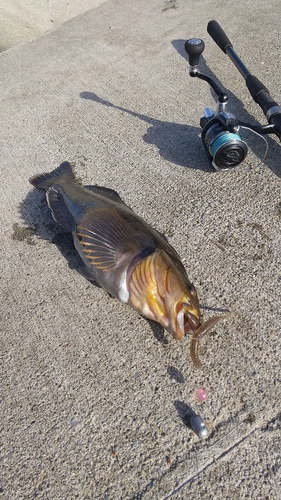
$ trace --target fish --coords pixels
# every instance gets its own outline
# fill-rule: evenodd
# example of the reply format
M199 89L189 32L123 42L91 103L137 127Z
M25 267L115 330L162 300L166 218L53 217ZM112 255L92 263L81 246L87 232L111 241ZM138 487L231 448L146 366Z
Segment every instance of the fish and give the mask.
M83 263L83 274L86 278L99 284L102 288L121 302L129 305L143 316L158 323L176 339L181 339L187 334L192 334L190 352L194 365L200 368L201 364L198 355L198 346L201 339L213 326L226 316L216 316L202 324L197 293L194 286L189 280L185 269L177 252L168 242L166 238L148 224L129 207L113 189L95 185L81 186L76 180L70 163L65 161L51 172L33 176L28 180L35 188L45 191L47 203L53 218L65 231L72 233L75 248Z

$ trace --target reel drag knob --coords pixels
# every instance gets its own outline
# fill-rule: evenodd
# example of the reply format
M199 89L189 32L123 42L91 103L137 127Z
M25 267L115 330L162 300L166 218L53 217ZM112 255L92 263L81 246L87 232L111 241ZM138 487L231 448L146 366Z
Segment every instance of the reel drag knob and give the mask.
M198 38L190 38L192 39L188 39L185 43L185 49L187 54L189 58L190 70L190 72L196 72L200 57L204 50L205 46L205 45L204 41Z

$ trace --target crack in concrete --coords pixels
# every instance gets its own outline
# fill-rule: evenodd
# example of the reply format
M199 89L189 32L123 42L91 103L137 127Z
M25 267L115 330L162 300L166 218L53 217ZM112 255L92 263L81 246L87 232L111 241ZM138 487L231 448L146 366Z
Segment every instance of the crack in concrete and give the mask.
M230 453L241 444L245 441L251 436L257 432L265 432L270 430L270 426L277 424L278 428L281 427L281 412L274 416L274 417L263 424L251 430L250 432L223 451L217 458L212 458L207 464L194 474L187 479L180 485L160 500L167 500L173 496L177 493L183 488L190 483L200 476L200 474L222 459ZM131 500L140 500L153 488L156 483L160 484L161 480L168 474L171 474L171 469L170 469L161 474L160 478L154 477L152 478L142 491L135 494L131 497ZM177 466L173 470L186 461L186 459L177 462ZM219 443L223 440L221 438L219 441L215 442L212 446Z
M245 436L236 442L220 454L217 458L213 459L201 469L191 476L175 489L169 493L169 494L162 498L162 500L167 500L180 491L180 490L200 476L200 474L212 466L216 462L220 461L222 459L230 453L236 448L238 447L251 436L257 432L260 431L266 430L270 424L274 423L280 417L280 413L272 419L263 425L254 429Z

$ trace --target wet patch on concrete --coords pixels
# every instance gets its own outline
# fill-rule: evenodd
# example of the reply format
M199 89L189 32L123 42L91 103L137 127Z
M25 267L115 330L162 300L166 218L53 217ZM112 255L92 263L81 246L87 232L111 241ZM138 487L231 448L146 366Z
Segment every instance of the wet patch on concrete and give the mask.
M36 241L34 240L34 236L36 232L36 229L34 229L27 227L21 226L17 223L13 223L13 233L11 234L11 238L16 241L25 242L30 245L36 245Z

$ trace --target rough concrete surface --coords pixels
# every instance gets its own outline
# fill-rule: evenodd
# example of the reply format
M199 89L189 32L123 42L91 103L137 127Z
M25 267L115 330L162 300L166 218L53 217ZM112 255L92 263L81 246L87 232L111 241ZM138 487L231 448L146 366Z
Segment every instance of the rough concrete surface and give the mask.
M280 4L278 0L196 1L109 0L40 38L4 52L0 57L2 86L1 183L2 207L1 211L3 256L1 260L3 467L2 495L7 499L228 499L280 499L280 407L280 335L281 275L280 216L275 206L281 197L280 142L271 136L268 153L260 168L255 152L264 153L259 138L248 137L253 149L244 165L225 173L217 173L210 167L201 143L199 122L204 106L215 106L213 95L206 83L189 77L183 46L186 39L195 36L205 39L206 46L201 67L229 90L230 109L244 120L266 122L260 110L252 100L239 73L206 33L207 21L218 19L246 65L261 79L280 103ZM189 358L189 337L180 342L85 280L75 269L77 260L70 238L51 218L43 194L32 189L27 179L37 173L51 170L65 160L71 161L81 182L112 187L140 215L167 237L180 255L199 296L204 319L227 310L232 313L228 320L220 323L201 346L202 370L195 370ZM188 426L188 416L193 411L201 415L209 427L210 437L201 442ZM198 402L194 392L203 386L210 395L205 403Z
M46 32L58 27L68 20L86 11L102 4L106 0L12 0L1 0L0 7L0 52L15 46L27 40L36 38Z

